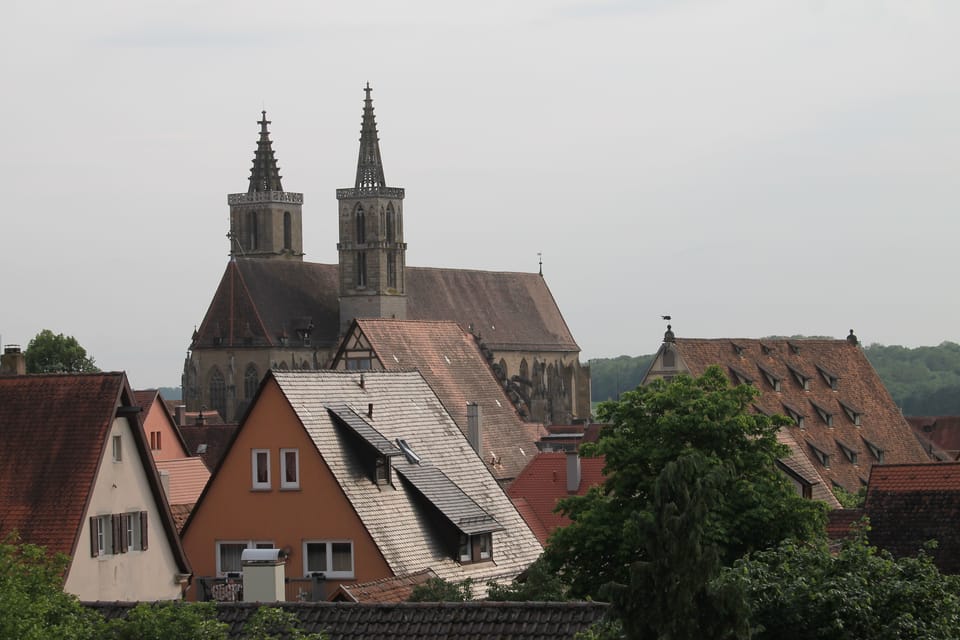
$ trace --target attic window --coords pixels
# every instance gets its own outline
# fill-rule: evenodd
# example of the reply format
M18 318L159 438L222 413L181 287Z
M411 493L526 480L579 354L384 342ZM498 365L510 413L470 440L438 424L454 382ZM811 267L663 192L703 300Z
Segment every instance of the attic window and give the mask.
M804 390L809 390L810 377L807 376L797 369L788 365L788 369L795 379L800 387Z
M788 342L788 346L790 350L793 354L799 354L801 349L800 345L794 342Z
M378 456L376 462L375 479L376 485L391 485L392 483L390 459L386 456Z
M737 356L742 357L744 353L744 347L741 345L731 341L731 345L734 351Z
M777 392L781 392L781 378L775 375L774 373L762 366L758 366L758 367L772 389Z
M833 413L829 412L827 409L812 401L811 400L811 405L813 406L817 413L823 421L828 427L833 427Z
M831 389L836 390L838 389L839 379L838 375L829 371L820 365L816 365L818 370L825 381L830 387Z
M484 533L469 535L461 533L459 538L458 559L462 564L487 561L492 558L492 533Z
M884 450L877 445L864 438L863 439L864 443L866 444L872 456L876 459L879 464L882 464L884 460Z
M772 353L774 352L774 348L766 344L762 343L759 345L761 346L761 350L763 354L768 356L773 354Z
M730 369L738 385L753 385L753 379L749 377L746 373L739 369L732 366L731 365Z
M830 455L817 447L813 444L808 442L808 445L815 458L817 459L824 468L830 468Z
M858 464L858 452L851 448L845 445L837 439L836 443L847 459L850 462L855 465Z
M857 409L841 401L840 404L846 414L853 424L857 426L861 426L862 418L863 413Z
M788 416L793 420L798 427L804 428L804 418L806 417L794 408L784 403L783 406L786 411Z

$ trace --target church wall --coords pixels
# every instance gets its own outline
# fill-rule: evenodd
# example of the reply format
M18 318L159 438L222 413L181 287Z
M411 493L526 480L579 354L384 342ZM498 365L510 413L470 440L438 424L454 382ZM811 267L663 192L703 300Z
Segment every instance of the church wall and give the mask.
M568 424L577 419L588 419L590 415L590 381L589 368L579 364L579 352L567 351L494 351L493 362L506 369L507 389L519 395L528 410L527 420L549 424Z

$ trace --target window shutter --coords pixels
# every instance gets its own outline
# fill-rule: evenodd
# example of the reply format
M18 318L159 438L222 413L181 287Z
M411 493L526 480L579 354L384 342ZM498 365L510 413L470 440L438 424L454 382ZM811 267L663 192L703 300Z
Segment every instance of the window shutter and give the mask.
M148 511L141 511L139 514L140 520L141 550L147 550L148 546Z
M90 547L91 557L98 557L99 553L97 529L97 517L90 517Z
M112 553L116 554L120 553L122 533L122 518L121 514L111 514L112 530L112 539L111 541Z

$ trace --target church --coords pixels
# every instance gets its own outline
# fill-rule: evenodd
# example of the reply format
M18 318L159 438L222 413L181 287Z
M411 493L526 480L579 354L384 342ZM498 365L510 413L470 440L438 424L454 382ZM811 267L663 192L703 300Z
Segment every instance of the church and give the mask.
M355 186L336 190L339 236L337 265L304 262L302 223L303 194L284 191L264 110L247 191L228 195L230 259L203 320L193 334L182 377L183 398L189 411L217 411L226 422L239 422L268 369L328 369L347 328L355 318L454 321L474 337L496 375L527 421L566 425L590 417L590 369L579 362L580 351L541 273L523 273L407 266L403 203L405 189L386 184L370 85L366 85Z

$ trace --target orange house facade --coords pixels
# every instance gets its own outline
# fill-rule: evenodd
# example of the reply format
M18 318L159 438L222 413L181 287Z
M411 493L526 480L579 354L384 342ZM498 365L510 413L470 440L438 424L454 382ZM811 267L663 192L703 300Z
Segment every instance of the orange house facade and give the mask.
M444 578L510 579L537 557L542 548L447 413L439 425L435 419L442 407L418 373L367 372L365 384L358 374L328 371L273 372L266 377L252 406L181 533L183 546L197 577L238 577L241 552L247 548L279 548L286 554L287 600L329 598L341 584L362 583L431 568ZM430 468L432 451L449 450L461 459L438 460L432 470L465 484L460 501L491 523L487 531L468 531L467 542L486 545L486 558L458 558L457 529L417 491L400 470L407 462L390 456L391 435L404 428L409 430L400 434L427 459L422 463ZM326 408L334 404L369 437L363 440ZM432 428L417 428L416 421L432 420ZM314 573L324 574L319 586L309 580ZM200 585L195 586L190 597L199 598ZM452 532L452 536L436 535L437 530ZM497 562L498 552L510 561Z

